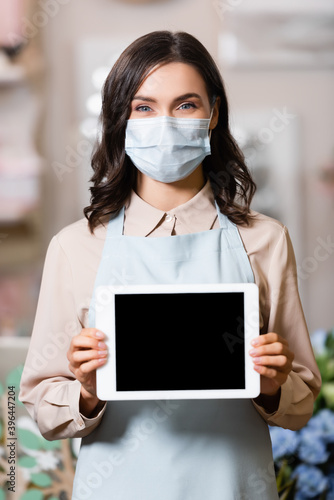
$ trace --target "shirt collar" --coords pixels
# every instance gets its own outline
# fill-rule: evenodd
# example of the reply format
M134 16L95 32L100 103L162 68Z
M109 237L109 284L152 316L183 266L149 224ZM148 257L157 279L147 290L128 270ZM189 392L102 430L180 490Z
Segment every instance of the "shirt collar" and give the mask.
M188 233L199 232L211 229L217 217L217 212L214 201L214 198L209 179L202 189L192 198L185 203L167 212L158 209L150 205L139 197L133 190L130 199L125 211L125 215L124 234L134 236L148 236L157 226L161 224L167 213L176 217L177 223L183 226L182 233Z

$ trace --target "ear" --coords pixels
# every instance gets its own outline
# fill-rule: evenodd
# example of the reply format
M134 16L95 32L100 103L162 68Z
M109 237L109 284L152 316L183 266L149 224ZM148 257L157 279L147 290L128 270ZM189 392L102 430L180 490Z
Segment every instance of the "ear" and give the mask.
M209 127L210 130L212 130L217 126L218 122L219 115L220 101L221 103L220 97L217 97L215 102L212 115L211 120Z

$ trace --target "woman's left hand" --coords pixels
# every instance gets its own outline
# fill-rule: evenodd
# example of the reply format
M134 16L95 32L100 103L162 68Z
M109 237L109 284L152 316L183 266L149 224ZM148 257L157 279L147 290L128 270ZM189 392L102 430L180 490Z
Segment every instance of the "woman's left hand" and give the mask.
M267 333L258 337L251 342L253 347L250 351L254 364L254 368L261 376L261 395L268 396L276 396L279 392L280 388L285 382L292 369L292 363L295 356L290 349L287 340L275 333Z

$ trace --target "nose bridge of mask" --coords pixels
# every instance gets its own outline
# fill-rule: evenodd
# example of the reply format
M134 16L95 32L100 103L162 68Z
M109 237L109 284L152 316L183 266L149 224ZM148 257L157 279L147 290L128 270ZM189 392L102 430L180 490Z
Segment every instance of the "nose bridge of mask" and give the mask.
M201 130L208 130L209 120L205 119L189 119L170 117L166 116L164 117L160 117L160 128L158 122L156 123L157 127L151 130L156 139L156 146L166 151L173 151L175 146L190 146L192 142L197 143L203 141L203 132L198 132Z
M173 126L173 122L168 118L170 117L163 117L160 133L159 141L156 145L165 149L166 148L170 149L174 146L173 145L179 142L180 142L179 139L175 126Z

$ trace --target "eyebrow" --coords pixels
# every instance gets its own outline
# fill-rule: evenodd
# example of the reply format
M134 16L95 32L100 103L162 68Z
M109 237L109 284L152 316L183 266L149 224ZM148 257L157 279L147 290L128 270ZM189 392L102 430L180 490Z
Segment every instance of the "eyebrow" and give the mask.
M186 100L192 98L196 98L200 100L202 100L202 98L199 94L195 93L186 93L174 99L174 102L178 102ZM146 96L137 95L135 96L134 96L133 100L139 100L147 102L155 102L157 101L153 98Z

